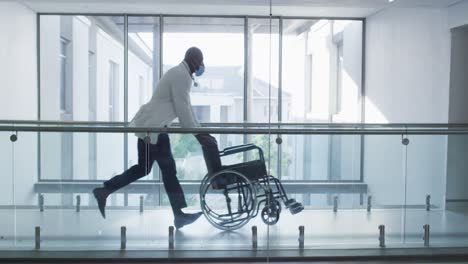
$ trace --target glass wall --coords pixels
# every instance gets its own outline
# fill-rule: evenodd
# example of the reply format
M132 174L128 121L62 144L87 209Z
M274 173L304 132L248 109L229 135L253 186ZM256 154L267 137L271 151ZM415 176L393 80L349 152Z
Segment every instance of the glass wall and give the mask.
M128 36L124 34L125 16L96 16L40 15L41 120L84 121L130 121L141 106L149 101L161 75L182 61L188 47L197 46L203 51L206 70L204 75L195 79L191 92L191 101L195 114L200 122L225 124L244 122L263 123L272 122L295 123L360 122L360 104L362 53L362 21L304 19L162 16L128 16ZM362 182L361 154L363 142L360 136L335 136L229 135L216 135L220 149L246 143L253 143L264 148L268 172L286 181L327 182ZM64 133L57 135L50 134L40 135L40 180L84 180L99 181L115 175L137 163L137 138L131 134L125 137L121 134L78 134ZM183 181L199 181L207 174L200 146L192 135L175 134L170 137L179 177ZM330 207L335 194L312 194L297 194L296 198L307 206ZM168 204L159 186L156 193L148 201L149 205ZM344 205L351 206L356 197L363 198L354 194L337 194ZM160 171L155 163L154 169L143 181L160 181ZM138 203L139 196L125 193L121 200L126 205ZM128 41L127 71L125 73L125 37ZM117 166L109 166L108 160L116 161ZM124 76L127 76L127 87L125 92ZM59 165L50 162L60 160ZM65 199L70 203L72 196Z
M455 192L464 192L452 186L448 191L446 184L454 185L454 178L459 177L458 184L463 185L466 152L462 148L467 141L465 135L450 136L444 135L342 135L346 137L364 137L365 149L363 156L363 181L329 181L326 177L330 162L325 158L318 156L311 158L311 168L321 168L324 172L311 180L280 179L287 196L306 205L306 210L294 215L283 200L279 199L281 210L277 224L266 226L262 220L265 203L258 203L258 214L253 214L246 225L232 232L222 232L203 217L195 223L175 233L176 250L251 249L251 228L257 225L259 248L274 250L297 249L298 226L305 226L305 248L378 248L379 225L385 225L385 241L388 248L413 247L424 247L423 226L430 225L432 247L466 246L468 242L467 216L461 208L447 208L446 201ZM89 135L81 132L40 132L0 132L1 158L0 163L6 174L0 201L0 211L4 224L0 228L0 247L31 250L35 242L33 227L40 226L42 234L42 249L79 249L118 250L120 241L120 226L127 227L127 249L167 249L167 228L173 224L173 218L162 183L140 181L110 196L107 201L106 219L101 218L91 191L115 173L120 173L123 169L121 156L100 161L97 182L84 181L80 178L58 181L44 180L38 181L39 172L61 175L62 171L61 160L53 160L51 155L44 154L41 166L38 162L39 138L62 138L64 133L71 133L73 138ZM188 205L185 212L196 212L201 209L200 186L207 183L200 180L186 181L182 182ZM210 194L222 195L211 209L227 211L228 206L222 192L210 188ZM84 175L87 168L81 159L78 166L73 166L73 175ZM330 135L298 134L289 137L309 137L313 143ZM242 153L237 153L230 159L223 159L224 164L233 164L243 161ZM98 139L113 136L122 132L97 133ZM237 194L232 194L232 209L236 209L239 203ZM255 191L261 196L268 189L255 185ZM18 134L18 140L12 143L9 136ZM110 152L116 149L113 145L105 145ZM341 168L347 172L352 172L352 168ZM261 146L265 152L269 146ZM267 132L258 135L269 136ZM254 161L259 156L253 155ZM264 166L269 166L267 159ZM258 197L258 202L264 198Z
M220 124L245 122L254 123L329 123L360 122L361 107L362 21L306 19L233 17L147 16L132 15L119 16L40 15L40 107L42 120L78 121L130 122L140 107L149 101L162 74L181 63L188 47L197 46L204 52L205 75L194 79L197 84L192 87L190 99L199 122ZM362 167L362 154L364 143L361 135L291 135L253 134L244 135L216 134L220 149L252 142L263 149L268 173L282 180L291 197L305 205L307 209L332 210L337 199L340 208L361 209L366 206L365 176ZM45 194L49 206L65 206L71 208L77 203L76 196L80 195L82 205L95 209L96 204L89 192L74 188L75 184L85 183L97 185L137 163L137 139L133 134L115 133L39 133L37 154L39 183L57 184L59 191ZM206 176L206 168L200 146L191 134L170 134L171 146L176 163L178 176L185 189L189 210L197 210L200 204L198 189L193 187ZM139 180L144 187L135 191L130 188L111 196L108 202L110 208L135 210L141 203L147 208L168 210L169 202L162 185L159 167L154 163L151 174ZM239 155L222 160L223 164L234 163L248 157ZM148 226L147 234L131 233L134 238L151 238ZM260 216L252 222L265 231ZM197 247L210 244L210 238L203 238ZM242 235L236 245L243 247ZM286 217L287 221L295 221L300 218ZM71 191L64 183L72 183Z

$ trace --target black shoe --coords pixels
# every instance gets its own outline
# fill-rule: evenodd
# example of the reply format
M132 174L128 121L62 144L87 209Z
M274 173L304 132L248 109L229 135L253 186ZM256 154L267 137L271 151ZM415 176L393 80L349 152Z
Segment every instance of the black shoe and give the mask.
M105 212L106 200L110 192L104 188L100 187L99 188L95 188L93 191L94 196L98 204L98 207L100 212L104 219L105 217Z
M174 224L177 229L179 229L186 225L188 225L196 221L202 214L202 212L197 212L199 213L192 214L188 214L182 213L184 214L178 214L174 216Z

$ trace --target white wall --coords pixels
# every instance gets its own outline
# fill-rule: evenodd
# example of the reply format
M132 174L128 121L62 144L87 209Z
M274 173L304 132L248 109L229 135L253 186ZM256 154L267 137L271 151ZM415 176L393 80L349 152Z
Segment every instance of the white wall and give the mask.
M18 3L0 2L0 32L1 36L0 47L0 105L0 119L33 119L37 118L37 89L36 56L36 24L35 13L29 9Z
M400 123L404 122L415 123L446 123L448 119L448 96L450 45L450 33L447 27L447 15L444 10L390 9L369 17L367 21L366 66L366 122Z
M448 123L448 117L450 38L447 21L447 13L445 9L388 9L367 18L366 57L365 122L370 123ZM433 202L440 206L444 205L447 143L446 136L410 136L411 143L408 147L407 164L405 157L405 149L401 142L401 137L377 136L367 136L365 143L365 179L369 184L370 191L378 204L400 204L407 174L407 204L424 204L426 194L432 195ZM409 166L406 171L405 163Z
M37 118L37 85L36 62L36 17L34 12L20 4L9 2L0 2L0 85L0 119L24 119L28 120ZM2 182L0 186L0 205L19 204L23 204L25 200L34 198L32 185L37 176L37 137L35 133L20 133L18 141L14 144L9 141L10 133L0 133L0 169L3 173Z

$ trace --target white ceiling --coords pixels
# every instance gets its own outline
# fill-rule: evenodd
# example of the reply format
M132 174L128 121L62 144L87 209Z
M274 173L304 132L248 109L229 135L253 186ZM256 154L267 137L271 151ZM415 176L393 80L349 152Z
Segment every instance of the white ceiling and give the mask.
M237 15L269 15L269 0L17 0L34 10L40 12L51 12L122 13L189 14L214 14ZM395 0L391 3L387 0L272 0L273 8L273 15L324 16L351 17L364 17L386 8L444 8L465 0Z

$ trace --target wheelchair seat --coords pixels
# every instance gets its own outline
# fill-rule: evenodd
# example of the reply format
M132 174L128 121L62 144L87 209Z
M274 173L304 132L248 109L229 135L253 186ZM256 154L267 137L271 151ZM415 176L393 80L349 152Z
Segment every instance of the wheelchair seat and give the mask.
M256 181L267 175L266 167L264 162L260 160L255 160L251 161L225 166L222 166L222 171L234 171L246 176L250 181ZM213 189L223 189L228 185L236 183L239 180L238 175L231 173L226 173L221 176L214 179L213 184Z

